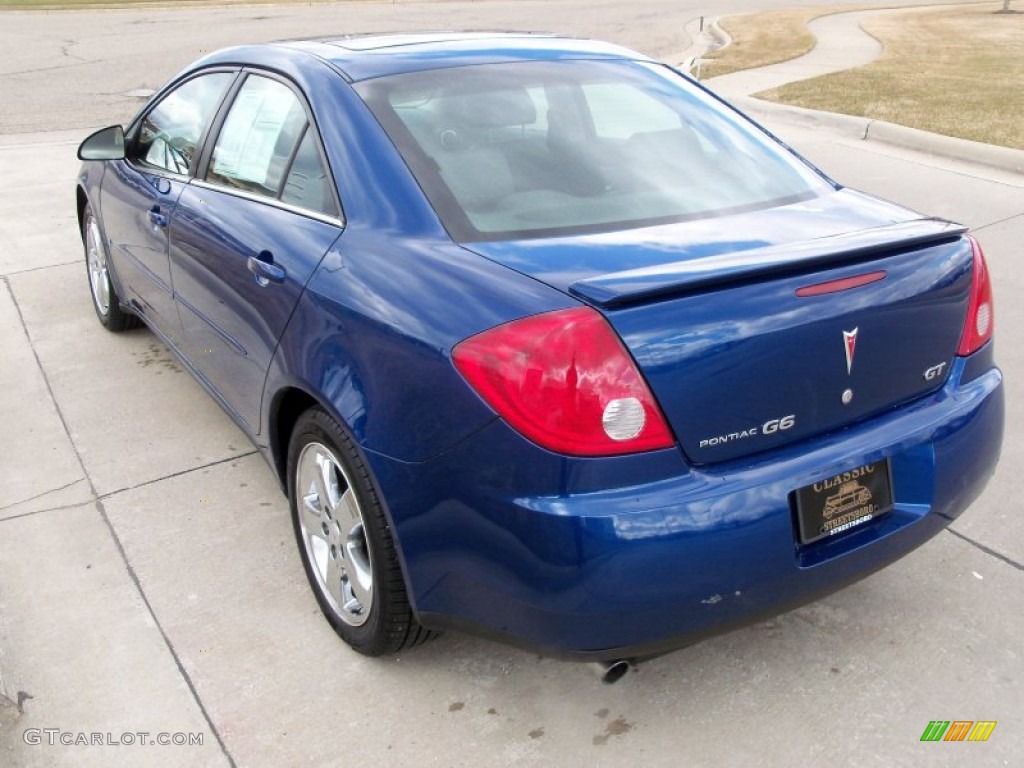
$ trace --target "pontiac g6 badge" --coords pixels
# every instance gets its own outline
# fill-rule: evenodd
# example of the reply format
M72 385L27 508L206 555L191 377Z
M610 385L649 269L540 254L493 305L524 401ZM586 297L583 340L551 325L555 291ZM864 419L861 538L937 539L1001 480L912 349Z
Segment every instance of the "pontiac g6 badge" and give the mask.
M852 369L858 332L859 328L855 327L852 331L843 331L843 336L845 348L846 363L848 375L852 373Z

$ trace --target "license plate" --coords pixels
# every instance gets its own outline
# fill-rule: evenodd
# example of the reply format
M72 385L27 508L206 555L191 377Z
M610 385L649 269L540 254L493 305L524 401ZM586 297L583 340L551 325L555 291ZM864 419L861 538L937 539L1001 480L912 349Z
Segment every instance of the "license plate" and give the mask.
M891 511L893 504L890 466L887 458L871 464L864 465L825 479L795 491L795 498L801 543L806 544L857 528Z

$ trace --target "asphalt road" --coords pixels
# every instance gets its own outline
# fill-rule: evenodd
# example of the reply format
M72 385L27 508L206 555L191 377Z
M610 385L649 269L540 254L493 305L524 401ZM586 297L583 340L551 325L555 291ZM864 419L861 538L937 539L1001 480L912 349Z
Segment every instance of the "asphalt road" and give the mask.
M203 48L253 40L380 29L506 27L546 29L599 36L663 56L687 45L674 31L695 15L770 6L769 2L725 2L701 7L665 2L522 2L363 3L330 8L279 7L0 16L0 305L0 766L210 765L577 766L1015 766L1024 752L1024 619L1020 611L1024 574L1023 474L1024 335L1024 177L777 122L773 129L842 182L973 227L988 255L995 281L998 358L1006 375L1008 418L1003 463L985 495L951 529L893 566L815 605L643 664L615 686L601 686L583 665L558 662L455 633L396 659L368 660L348 651L322 620L302 574L283 499L269 471L231 421L145 329L114 337L93 318L74 218L75 145L88 129L125 119L140 103L129 91L154 88ZM922 731L933 720L997 720L987 743L921 743ZM47 732L26 729L51 729L138 744L49 746ZM162 733L202 736L202 745L149 745Z
M448 0L407 1L369 0L364 2L267 5L90 12L4 12L0 32L0 134L101 126L130 119L148 94L204 52L227 46L265 41L378 32L439 30L503 30L555 32L609 40L657 57L666 57L689 46L683 25L691 19L781 7L831 5L823 0L716 0L704 3L687 0ZM901 5L937 4L926 0L901 0ZM888 6L888 0L867 0L860 5Z

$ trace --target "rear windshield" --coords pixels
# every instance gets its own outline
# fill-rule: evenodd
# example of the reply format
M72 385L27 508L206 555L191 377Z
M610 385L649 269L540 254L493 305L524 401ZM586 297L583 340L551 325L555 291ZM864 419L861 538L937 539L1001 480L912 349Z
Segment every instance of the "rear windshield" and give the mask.
M717 216L802 201L831 189L820 175L768 137L667 67L643 62L569 61L490 64L424 71L364 81L355 86L396 145L453 239L463 242L591 233Z

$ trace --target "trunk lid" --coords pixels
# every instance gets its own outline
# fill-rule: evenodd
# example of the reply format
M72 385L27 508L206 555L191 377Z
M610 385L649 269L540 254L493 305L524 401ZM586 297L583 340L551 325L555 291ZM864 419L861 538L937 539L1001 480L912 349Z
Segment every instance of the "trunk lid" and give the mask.
M725 461L832 431L939 389L947 377L960 338L970 290L972 250L961 226L931 219L846 189L810 202L760 212L639 230L557 239L472 244L467 247L576 296L602 311L623 339L646 378L688 459L698 464Z

